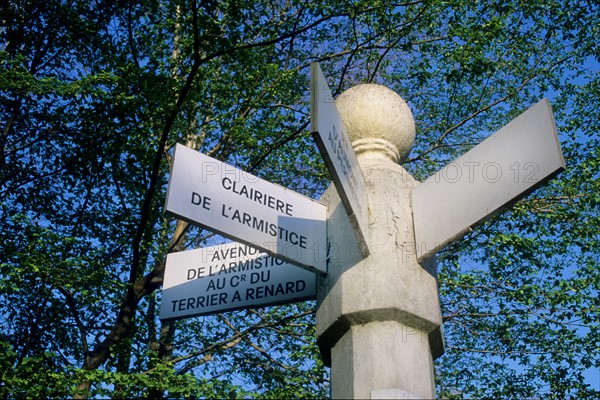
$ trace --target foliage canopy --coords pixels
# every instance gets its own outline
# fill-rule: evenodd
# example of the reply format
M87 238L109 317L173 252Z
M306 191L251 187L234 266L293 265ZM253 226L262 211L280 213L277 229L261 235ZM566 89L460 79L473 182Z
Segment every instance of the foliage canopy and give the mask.
M551 99L568 169L559 178L439 255L439 278L447 352L435 363L440 397L598 397L600 388L591 386L589 376L600 368L599 167L599 5L593 1L426 1L386 2L374 0L313 2L158 0L127 1L105 0L7 0L1 6L0 55L0 314L4 328L0 335L0 394L4 397L110 396L115 397L326 397L328 377L314 341L314 303L233 312L165 324L156 319L166 252L205 246L212 234L164 216L163 205L173 144L179 142L308 196L319 197L329 179L308 131L308 73L310 61L320 61L336 94L359 82L376 82L392 88L410 103L417 125L417 142L405 167L419 179L425 178L545 96Z

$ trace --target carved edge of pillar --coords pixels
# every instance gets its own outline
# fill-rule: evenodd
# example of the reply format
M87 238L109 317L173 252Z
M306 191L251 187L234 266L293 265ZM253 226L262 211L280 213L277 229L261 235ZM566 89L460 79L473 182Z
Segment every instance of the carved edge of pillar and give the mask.
M342 315L317 338L317 344L320 350L325 366L331 367L331 349L352 326L361 325L371 322L394 320L421 331L427 334L429 346L433 360L437 359L444 354L444 344L443 333L441 325L419 317L413 314L394 308L389 308L385 309L380 309L364 311Z

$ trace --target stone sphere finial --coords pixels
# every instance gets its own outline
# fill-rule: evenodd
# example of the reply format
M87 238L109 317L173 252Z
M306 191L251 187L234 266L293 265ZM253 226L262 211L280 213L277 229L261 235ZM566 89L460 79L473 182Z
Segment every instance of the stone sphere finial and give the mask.
M361 84L351 88L340 94L336 100L337 107L351 141L358 156L365 155L389 158L396 162L401 163L406 159L413 145L415 137L415 126L412 113L407 104L398 94L384 86L376 84Z

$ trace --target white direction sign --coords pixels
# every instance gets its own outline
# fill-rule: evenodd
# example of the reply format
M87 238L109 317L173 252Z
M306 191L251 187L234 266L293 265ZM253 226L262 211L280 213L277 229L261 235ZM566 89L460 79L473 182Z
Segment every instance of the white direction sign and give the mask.
M366 184L352 145L337 109L333 97L318 63L311 63L311 131L339 194L345 209L354 228L363 256L367 256L369 252L367 243L368 227L368 205Z
M310 271L304 270L252 247L237 243L230 243L205 248L168 254L167 259L159 318L163 320L171 320L246 308L280 304L313 299L316 297L316 275Z
M326 273L326 206L314 200L264 180L179 144L177 144L175 152L165 207L166 211L182 219L243 243L248 244L302 267Z
M529 193L565 169L565 164L558 139L550 105L545 98L465 154L430 177L412 191L412 202L417 256L419 260L437 252L450 242L461 237L470 230Z

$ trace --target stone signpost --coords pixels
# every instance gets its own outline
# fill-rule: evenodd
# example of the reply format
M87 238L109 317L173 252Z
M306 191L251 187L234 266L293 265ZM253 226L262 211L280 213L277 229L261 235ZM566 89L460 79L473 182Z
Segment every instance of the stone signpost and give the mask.
M317 332L319 344L325 363L331 366L331 389L333 398L435 398L432 360L443 353L440 310L435 267L432 259L420 265L415 255L413 221L410 200L411 191L419 184L399 164L409 152L415 137L415 128L412 115L406 103L396 94L381 85L358 85L341 94L337 100L337 106L350 138L359 142L357 157L366 180L369 216L369 257L362 259L337 192L331 187L321 199L328 207L328 241L332 250L327 276L321 280L318 290Z
M318 64L311 65L311 122L313 134L334 182L318 202L264 181L178 144L165 207L171 214L245 244L234 243L168 255L160 319L176 319L237 309L317 299L317 339L325 364L331 367L331 394L333 398L435 398L433 362L444 350L435 261L435 252L524 196L565 168L549 104L545 99L420 185L401 165L410 151L415 138L415 125L408 104L394 92L380 85L364 84L348 89L334 101Z
M362 257L346 213L340 211L344 203L332 185L321 199L328 207L327 239L331 250L327 276L320 278L317 293L317 329L318 343L326 365L331 365L331 392L333 398L379 398L426 399L435 398L433 361L444 353L441 317L436 276L435 253L448 243L459 238L470 229L525 195L565 168L548 101L543 100L458 160L455 164L497 169L496 174L477 179L464 174L453 182L443 175L447 167L421 185L400 165L410 151L415 137L415 127L412 114L405 101L392 91L380 85L364 84L349 89L337 98L337 110L353 145L366 182L369 231L365 235L370 253L367 258ZM521 179L506 176L511 168L530 168L529 174L521 174Z

